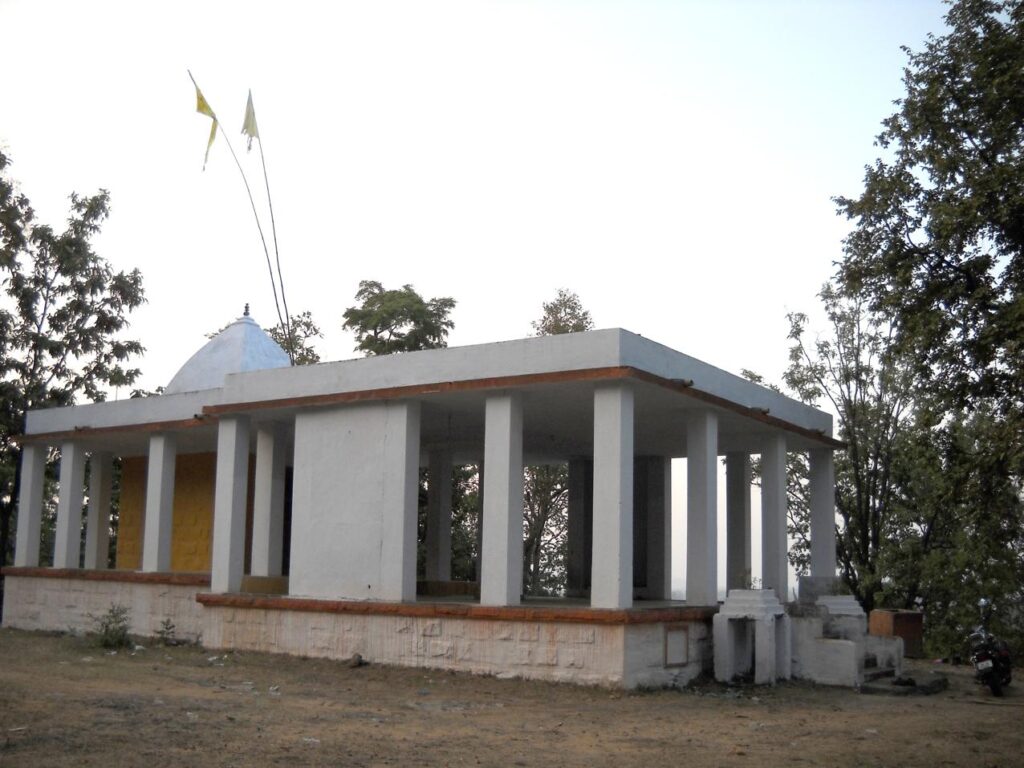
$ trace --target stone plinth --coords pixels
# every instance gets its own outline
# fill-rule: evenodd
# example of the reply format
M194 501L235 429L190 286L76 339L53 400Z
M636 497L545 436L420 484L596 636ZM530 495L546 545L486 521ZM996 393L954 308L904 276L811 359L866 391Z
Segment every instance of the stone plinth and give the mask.
M390 603L318 600L237 595L200 594L197 599L204 609L204 645L210 648L278 652L343 660L357 653L369 662L625 688L685 685L705 670L708 661L709 609L596 610L575 608L496 607L462 603Z
M5 568L3 626L27 630L96 631L96 618L108 612L112 605L121 605L129 609L129 631L136 636L155 636L166 619L174 623L176 638L198 642L203 632L203 609L195 600L198 591L208 589L209 577L202 574L161 574L100 570L96 571L37 568Z

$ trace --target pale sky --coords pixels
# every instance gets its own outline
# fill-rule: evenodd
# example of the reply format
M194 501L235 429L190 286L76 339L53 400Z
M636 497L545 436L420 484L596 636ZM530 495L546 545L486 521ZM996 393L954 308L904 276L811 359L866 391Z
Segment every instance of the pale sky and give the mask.
M819 2L453 1L311 3L211 2L139 3L0 0L6 69L0 104L0 144L14 159L11 171L45 223L63 223L68 193L110 189L113 213L95 245L116 269L140 268L149 302L133 316L131 333L146 345L141 387L164 385L211 332L238 316L247 301L263 326L276 322L264 257L239 174L220 135L202 172L209 119L196 113L190 68L240 154L268 228L258 152L246 156L240 128L250 88L266 153L288 299L293 312L310 309L326 334L319 346L324 360L352 358L354 340L339 327L361 279L375 279L392 288L410 282L424 295L456 298L451 346L523 337L560 286L577 292L599 327L624 327L732 372L748 366L777 381L786 365L787 311L813 311L848 228L829 198L859 193L864 167L878 155L872 141L902 90L903 44L919 50L928 32L941 33L945 5L932 0Z
M785 366L787 311L816 309L816 293L831 271L848 224L835 215L831 195L857 194L879 125L901 93L902 43L918 49L928 31L941 31L944 7L938 2L496 2L202 3L0 2L7 68L0 108L0 143L13 158L12 173L46 222L62 224L68 193L110 189L113 211L96 246L118 269L141 268L149 304L134 315L132 331L147 346L142 386L164 385L210 332L237 316L247 300L263 326L275 322L264 258L240 178L221 136L201 171L209 120L196 112L190 68L242 156L259 204L265 201L257 152L246 156L240 130L247 92L251 87L267 160L290 307L311 310L325 331L323 359L351 358L354 342L339 326L361 279L377 279L389 287L411 282L424 295L456 298L452 346L521 337L559 287L576 290L600 327L621 326L734 372L748 366L777 379Z

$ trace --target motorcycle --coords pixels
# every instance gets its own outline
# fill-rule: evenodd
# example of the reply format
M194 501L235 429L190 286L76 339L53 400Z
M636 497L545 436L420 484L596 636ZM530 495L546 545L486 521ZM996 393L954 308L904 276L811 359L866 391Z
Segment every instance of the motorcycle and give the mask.
M968 637L971 653L970 659L975 669L975 679L977 683L988 686L994 696L1002 696L1004 686L1010 685L1012 662L1007 643L998 639L988 630L987 626L992 610L990 601L983 598L979 603L981 622Z

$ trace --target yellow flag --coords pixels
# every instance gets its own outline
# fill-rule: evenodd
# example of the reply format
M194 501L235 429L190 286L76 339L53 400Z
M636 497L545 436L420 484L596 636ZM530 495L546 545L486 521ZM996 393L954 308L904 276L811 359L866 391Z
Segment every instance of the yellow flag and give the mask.
M197 112L209 116L212 120L211 128L203 164L204 171L208 158L209 152L215 138L218 125L218 121L215 114L207 101L198 86L196 86L197 106Z
M251 151L252 141L259 138L251 92L251 89L248 95L248 99L241 131L242 134L248 136L247 151Z

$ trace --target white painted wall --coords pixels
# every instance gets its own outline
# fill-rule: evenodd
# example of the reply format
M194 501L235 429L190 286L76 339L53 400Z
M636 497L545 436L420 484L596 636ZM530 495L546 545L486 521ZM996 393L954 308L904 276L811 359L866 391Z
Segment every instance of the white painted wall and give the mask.
M391 401L304 412L296 416L292 530L289 591L292 595L328 598L395 600L415 600L416 484L419 449L419 403Z

